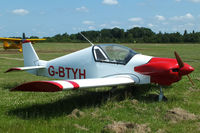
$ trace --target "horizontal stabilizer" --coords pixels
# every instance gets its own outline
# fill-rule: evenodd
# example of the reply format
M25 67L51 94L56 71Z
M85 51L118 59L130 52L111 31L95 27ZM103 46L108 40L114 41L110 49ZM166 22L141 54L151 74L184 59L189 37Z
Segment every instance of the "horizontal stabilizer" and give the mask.
M134 81L130 76L124 75L126 76L118 76L106 78L85 79L69 80L64 80L46 81L37 81L25 83L16 87L16 88L11 89L11 91L28 91L45 92L54 92L58 91L74 89L85 88L99 87L108 86L115 86L120 85L133 84L134 82Z
M23 71L28 70L41 69L45 68L45 66L30 66L26 67L15 67L11 68L6 71L5 72L5 73L13 71Z

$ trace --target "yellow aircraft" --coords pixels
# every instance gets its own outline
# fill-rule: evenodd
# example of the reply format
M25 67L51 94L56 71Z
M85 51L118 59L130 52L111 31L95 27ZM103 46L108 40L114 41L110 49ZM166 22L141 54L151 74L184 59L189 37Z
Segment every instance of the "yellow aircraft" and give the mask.
M6 38L0 37L0 41L3 41L3 47L5 50L10 49L19 49L20 52L22 52L22 43L23 39L24 39L31 41L33 43L37 42L35 41L47 40L45 39L27 39L25 38L25 34L23 32L23 38L22 39L20 38Z

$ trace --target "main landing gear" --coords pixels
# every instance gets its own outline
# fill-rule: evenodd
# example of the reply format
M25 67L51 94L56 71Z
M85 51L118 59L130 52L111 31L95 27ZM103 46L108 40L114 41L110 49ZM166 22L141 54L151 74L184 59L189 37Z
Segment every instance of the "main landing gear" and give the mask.
M164 96L163 93L162 88L163 87L159 86L160 90L159 97L158 96L158 101L162 101Z
M160 92L159 93L158 99L159 103L161 101L167 101L167 99L164 95L163 93L162 86L159 85Z

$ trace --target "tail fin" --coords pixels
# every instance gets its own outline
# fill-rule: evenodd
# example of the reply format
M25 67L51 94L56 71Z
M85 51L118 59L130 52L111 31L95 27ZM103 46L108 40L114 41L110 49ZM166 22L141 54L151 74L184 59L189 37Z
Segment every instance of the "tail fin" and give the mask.
M23 40L22 48L23 48L24 65L24 67L14 67L7 70L6 72L17 71L26 71L33 74L43 76L40 74L40 70L42 70L46 68L46 65L47 61L41 60L39 60L39 58L36 53L31 43L31 41L27 40Z
M33 47L31 43L31 41L27 40L23 41L22 47L23 49L24 65L25 67L28 66L36 66L40 64L38 64L39 62L39 58Z

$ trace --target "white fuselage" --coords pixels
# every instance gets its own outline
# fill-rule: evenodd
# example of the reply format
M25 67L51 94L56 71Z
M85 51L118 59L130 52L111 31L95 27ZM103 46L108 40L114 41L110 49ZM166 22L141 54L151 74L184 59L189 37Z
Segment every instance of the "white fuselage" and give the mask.
M93 46L90 47L61 57L60 57L46 62L46 69L38 70L36 71L37 75L51 77L51 78L68 80L69 79L77 79L96 78L100 78L118 75L130 75L134 80L136 84L146 84L150 83L150 77L145 75L140 74L134 71L134 67L142 65L148 63L149 61L152 57L150 56L146 56L141 54L137 54L133 56L127 64L117 64L109 62L99 62L95 61L94 55L93 52Z

